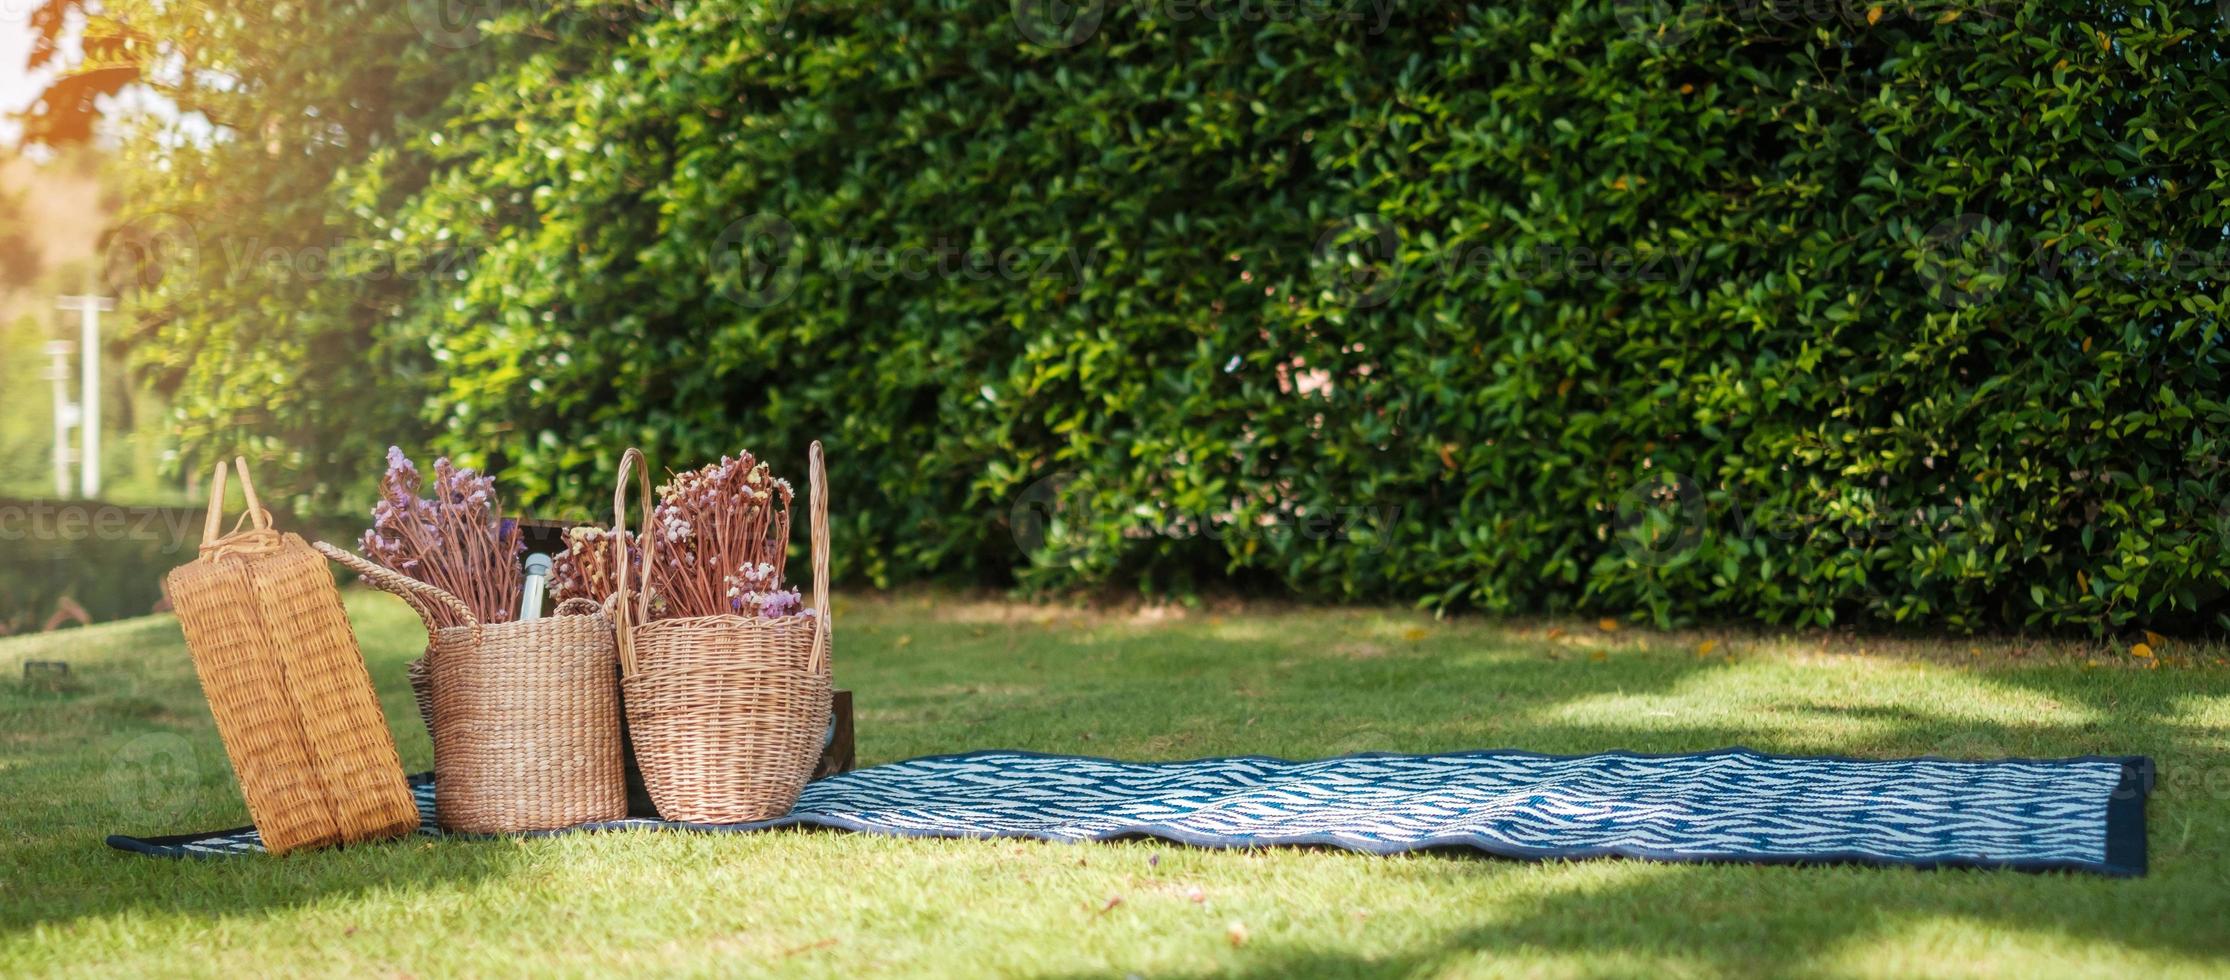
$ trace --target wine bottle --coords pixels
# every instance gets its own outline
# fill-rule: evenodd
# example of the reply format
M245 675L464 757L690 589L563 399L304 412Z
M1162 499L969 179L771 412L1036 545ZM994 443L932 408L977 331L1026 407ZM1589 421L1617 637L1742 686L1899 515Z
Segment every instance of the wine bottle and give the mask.
M543 600L548 575L552 566L552 559L548 554L536 553L527 556L524 563L525 573L523 593L518 620L523 622L541 618Z

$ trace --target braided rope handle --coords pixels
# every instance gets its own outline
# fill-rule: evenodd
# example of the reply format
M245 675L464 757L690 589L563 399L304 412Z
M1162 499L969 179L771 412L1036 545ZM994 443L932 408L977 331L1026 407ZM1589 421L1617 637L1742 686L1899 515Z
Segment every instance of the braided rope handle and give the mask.
M227 464L220 460L215 466L204 524L204 535L199 549L206 557L215 558L220 550L219 542L228 535L221 531L223 507L227 488ZM247 528L243 525L251 524L255 532L272 532L271 515L262 505L250 477L244 457L236 456L231 465L237 472L246 507L244 512L229 534L238 534Z
M812 654L809 664L809 672L825 675L829 668L829 649L831 622L828 594L830 555L824 451L820 441L816 440L811 444L809 455L810 538L813 584L813 606L816 620Z
M576 597L562 601L556 608L553 614L558 616L573 615L591 615L603 612L603 607L601 603L584 597Z
M635 619L647 624L649 617L649 590L647 580L655 544L650 531L651 514L653 509L647 463L639 449L630 447L623 454L616 480L612 529L615 556L617 590L607 605L611 607L623 677L636 675L632 629ZM642 564L645 579L635 616L631 618L628 610L630 567L625 530L627 476L638 466L642 467L637 473L643 513L641 528L636 537L644 549Z
M321 554L349 569L377 588L396 594L417 610L430 635L440 630L426 603L434 603L457 615L470 628L475 644L480 641L483 625L465 603L447 591L377 564L326 542L318 542L313 545Z

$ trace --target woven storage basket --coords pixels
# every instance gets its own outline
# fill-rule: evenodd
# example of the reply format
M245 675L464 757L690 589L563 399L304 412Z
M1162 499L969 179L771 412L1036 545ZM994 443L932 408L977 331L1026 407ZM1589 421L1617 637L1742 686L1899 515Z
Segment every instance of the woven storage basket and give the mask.
M446 830L471 833L505 833L554 829L623 818L627 811L613 627L594 602L576 599L561 604L552 618L482 625L464 603L447 592L322 542L317 549L363 576L368 583L405 598L426 622L431 642L422 663L427 700L420 702L431 729L435 760L437 822ZM445 608L467 625L442 627L430 611Z
M649 801L642 777L629 746L626 728L622 725L620 732L621 755L625 776L628 816L654 816L655 809ZM419 715L431 739L433 730L433 692L428 657L423 656L408 663L407 673ZM616 661L613 667L614 683L618 683Z
M179 619L207 700L263 845L269 852L400 836L415 830L420 820L390 732L325 560L296 534L276 532L255 494L244 460L235 460L251 526L219 536L227 470L219 463L212 481L211 500L198 557L168 574L163 588Z
M815 441L810 456L810 509L814 615L774 618L719 616L649 621L649 594L629 595L626 549L617 549L619 590L613 600L626 713L636 759L657 812L667 820L720 824L772 819L788 813L810 778L822 751L830 716L827 500L822 447ZM615 496L614 528L624 528L627 475L643 458L632 448L623 456ZM651 507L647 474L640 474L644 519L642 567L651 568L656 539L648 533Z

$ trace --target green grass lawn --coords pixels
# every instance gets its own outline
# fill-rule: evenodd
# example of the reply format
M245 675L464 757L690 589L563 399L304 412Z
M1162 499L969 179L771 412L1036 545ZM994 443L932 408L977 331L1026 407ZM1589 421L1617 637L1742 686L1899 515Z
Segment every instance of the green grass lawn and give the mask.
M245 818L174 622L150 618L0 644L0 973L410 974L603 972L1002 975L1708 975L1763 972L1841 975L2230 974L2230 677L2209 652L2188 669L2131 669L2126 657L1992 643L1894 644L1798 637L1658 635L1569 624L1439 623L1399 610L1315 610L1115 616L911 595L838 607L837 681L857 692L861 764L993 746L1153 760L1251 752L1301 758L1371 749L1695 750L1734 744L1795 753L2006 755L2152 754L2163 779L2149 810L2152 874L2142 879L2006 872L1671 865L1622 860L1537 864L1439 854L1384 858L1321 850L1202 851L1167 845L901 840L812 831L731 836L637 833L494 841L410 841L327 852L206 862L158 860L106 850L103 835L213 829ZM431 764L402 673L424 637L399 601L358 593L349 602L408 765ZM68 659L74 670L64 684L19 681L23 659Z

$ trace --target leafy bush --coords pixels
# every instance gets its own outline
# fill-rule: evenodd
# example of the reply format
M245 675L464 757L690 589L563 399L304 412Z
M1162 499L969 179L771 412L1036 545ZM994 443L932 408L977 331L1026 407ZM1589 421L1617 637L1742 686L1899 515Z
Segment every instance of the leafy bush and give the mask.
M624 445L680 468L746 445L768 459L802 461L809 438L830 440L840 573L882 582L932 575L1185 591L1215 575L1323 596L1416 598L1435 606L1945 628L2195 626L2224 622L2230 422L2221 338L2230 190L2219 147L2230 144L2230 54L2212 5L1860 6L1577 0L1557 4L1201 6L1164 0L1098 5L1064 27L1033 1L915 0L890 5L682 4L607 32L567 33L481 79L421 144L434 174L403 208L371 217L369 242L443 272L379 331L385 349L432 351L428 412L444 442L556 500L595 501ZM595 3L550 12L552 25L627 8Z

